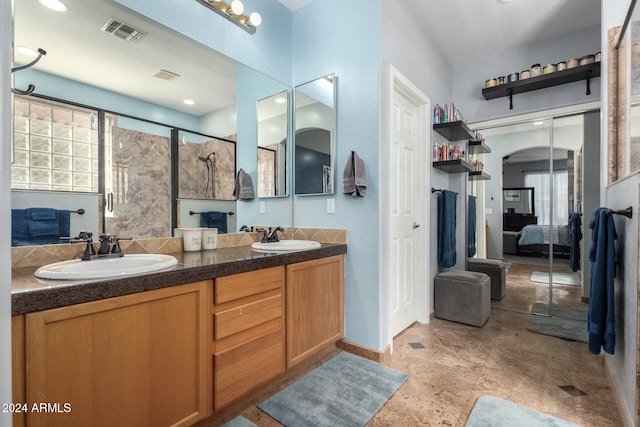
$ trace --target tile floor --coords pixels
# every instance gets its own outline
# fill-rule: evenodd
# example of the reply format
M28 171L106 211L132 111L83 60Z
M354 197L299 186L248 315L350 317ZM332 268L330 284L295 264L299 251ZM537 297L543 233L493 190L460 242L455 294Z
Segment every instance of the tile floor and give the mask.
M548 287L528 281L532 271L541 269L539 265L530 265L514 262L507 275L506 297L501 302L493 302L490 318L483 328L479 328L433 318L429 325L414 324L394 339L394 351L386 365L409 374L408 380L369 423L368 427L379 426L463 426L477 398L482 395L498 396L586 427L595 426L622 426L621 420L603 368L598 363L598 357L589 353L586 344L534 333L526 329L528 314L532 304L548 298ZM255 406L286 385L285 382L249 403L240 413L259 427L281 426ZM554 291L554 297L559 303L580 305L579 287L564 286ZM556 262L557 270L562 271L562 262ZM317 366L317 362L310 365L309 369Z

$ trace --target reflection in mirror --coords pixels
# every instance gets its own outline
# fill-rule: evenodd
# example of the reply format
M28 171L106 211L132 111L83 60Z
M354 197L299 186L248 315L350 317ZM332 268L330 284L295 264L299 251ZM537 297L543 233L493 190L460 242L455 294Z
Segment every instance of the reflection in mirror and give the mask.
M535 215L534 198L534 187L529 187L527 188L507 188L503 189L503 205L506 213L524 215Z
M96 233L105 230L123 236L131 235L135 238L172 236L172 227L189 227L198 217L187 215L190 210L236 212L236 202L223 195L225 207L209 206L229 184L217 181L206 190L207 163L197 159L216 152L215 179L220 171L219 153L231 149L219 148L196 151L192 172L200 175L194 179L188 178L161 187L148 184L177 178L178 167L170 166L172 149L167 150L168 140L176 140L179 129L186 129L195 134L214 135L234 141L240 129L255 128L255 118L239 117L238 104L255 106L256 101L264 96L245 98L237 89L238 69L241 64L129 10L114 2L101 0L66 0L67 12L53 14L36 0L14 0L14 45L47 50L47 55L33 67L14 74L14 86L19 89L34 84L35 93L26 99L39 105L33 107L16 97L16 150L23 150L13 167L12 206L24 209L45 207L60 210L85 209L85 215L71 214L70 234L77 236L82 229ZM286 86L254 70L255 80L247 83L257 90L266 85L273 94L272 85ZM15 66L31 62L32 58L15 49ZM278 225L289 226L292 221L290 211L277 220ZM256 156L252 150L251 155L236 161L254 164ZM149 224L147 218L163 218L163 226ZM52 107L42 96L66 102ZM121 31L111 32L104 30L117 27L113 19L125 25ZM104 120L104 137L99 136L99 120ZM157 195L140 203L143 192ZM125 28L135 32L140 37L126 37ZM196 102L189 105L183 102L186 97ZM135 171L149 176L135 178ZM237 231L236 227L229 222L229 231ZM194 188L185 188L187 182L193 182ZM157 147L150 139L160 139ZM58 30L73 27L73 31Z
M294 96L295 110L294 116L295 120L295 195L328 194L334 194L334 168L335 120L335 101L336 87L335 75L331 74L296 87Z
M287 167L289 110L288 91L282 91L257 102L257 117L258 125L257 146L258 160L257 183L258 197L262 198L288 195L287 188Z

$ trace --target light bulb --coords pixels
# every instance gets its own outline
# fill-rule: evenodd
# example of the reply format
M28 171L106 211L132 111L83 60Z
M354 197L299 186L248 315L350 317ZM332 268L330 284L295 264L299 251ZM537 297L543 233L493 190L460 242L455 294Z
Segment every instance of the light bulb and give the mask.
M42 5L52 10L59 12L64 12L68 10L67 6L61 1L59 0L39 0Z
M262 20L261 15L257 12L252 12L249 19L250 23L255 27L257 27L261 25Z
M238 15L242 15L244 11L244 7L243 3L239 0L233 0L231 3L231 10L233 14Z

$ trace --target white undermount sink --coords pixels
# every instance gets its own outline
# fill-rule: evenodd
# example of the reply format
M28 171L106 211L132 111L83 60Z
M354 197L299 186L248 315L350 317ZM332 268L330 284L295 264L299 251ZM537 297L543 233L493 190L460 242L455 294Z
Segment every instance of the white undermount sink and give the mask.
M252 249L259 252L287 252L305 250L316 249L322 247L319 242L308 240L281 240L277 242L267 242L269 243L256 242L251 245Z
M76 259L49 264L39 268L34 274L37 278L60 280L87 280L129 276L148 273L168 270L174 268L177 264L177 259L173 256L162 254L130 254L122 257L108 258L98 258L87 261Z

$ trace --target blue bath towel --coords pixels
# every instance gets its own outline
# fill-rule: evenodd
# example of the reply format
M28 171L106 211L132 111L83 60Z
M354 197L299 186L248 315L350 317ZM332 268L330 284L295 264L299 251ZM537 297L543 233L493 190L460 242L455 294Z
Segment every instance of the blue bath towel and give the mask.
M443 268L448 268L453 267L456 263L456 193L446 190L442 190L439 202L438 229L438 260L441 264Z
M57 217L55 209L47 208L26 208L27 220L27 224L30 237L37 238L45 236L60 237Z
M467 219L468 225L468 232L467 255L469 258L473 257L476 253L476 225L477 221L476 214L476 197L469 195L468 198L468 215Z
M219 234L227 234L227 213L223 212L213 211L209 211L207 212L201 212L200 217L200 226L208 228L217 228Z
M615 272L615 247L616 231L613 217L607 214L607 208L599 208L594 211L589 227L593 230L589 258L591 266L590 298L588 312L588 348L591 353L600 354L602 349L609 354L614 354L615 340L615 314L614 310L615 302L614 282Z
M12 246L65 243L65 241L61 241L59 237L70 237L70 210L58 210L47 208L29 208L27 209L12 209L11 213L12 225Z

